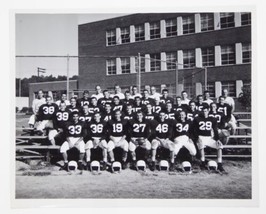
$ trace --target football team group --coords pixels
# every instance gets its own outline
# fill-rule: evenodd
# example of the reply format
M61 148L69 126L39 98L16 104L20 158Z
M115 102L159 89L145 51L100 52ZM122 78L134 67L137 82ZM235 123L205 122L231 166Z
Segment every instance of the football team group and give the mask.
M54 102L53 97L48 95L45 99L43 90L39 90L37 96L32 105L34 114L30 118L29 123L30 127L35 128L40 135L47 135L50 142L54 145L60 145L60 150L65 164L62 166L62 170L68 170L68 150L75 147L79 152L78 168L81 170L91 168L91 157L96 148L100 148L102 155L102 170L106 170L106 166L116 161L116 155L114 155L114 149L118 147L122 150L120 159L122 169L127 168L129 164L132 168L136 168L136 164L138 160L138 155L136 155L136 150L139 146L145 151L144 160L152 171L156 170L156 166L158 161L157 154L158 148L164 148L169 151L169 171L175 171L175 162L178 158L179 152L181 148L186 148L189 152L192 162L196 159L196 153L200 161L200 169L206 169L205 148L209 147L217 150L217 159L218 165L217 170L222 173L226 173L222 164L222 153L223 145L227 144L229 134L234 134L236 127L236 122L233 115L234 107L234 100L228 96L228 90L224 89L221 96L214 102L210 97L210 93L206 90L203 95L198 95L195 101L189 100L187 92L183 91L180 96L173 98L169 96L167 89L163 89L161 94L157 92L155 87L151 87L150 90L143 90L142 94L138 93L137 87L133 86L131 91L126 91L123 94L119 85L114 85L114 92L112 94L107 90L102 91L100 86L96 86L95 93L90 96L89 91L85 90L82 98L73 97L68 101L66 94L62 94L61 100Z

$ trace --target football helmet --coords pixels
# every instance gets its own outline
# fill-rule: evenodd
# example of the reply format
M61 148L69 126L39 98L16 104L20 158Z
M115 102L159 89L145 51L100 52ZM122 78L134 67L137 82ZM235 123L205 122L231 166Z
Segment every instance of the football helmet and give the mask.
M212 160L210 160L207 164L207 166L208 170L212 170L216 171L218 166L217 164L218 163Z
M187 161L183 161L185 162L182 162L181 167L183 172L186 172L191 173L192 171L192 167L190 162Z
M122 169L121 163L117 161L115 161L114 163L113 161L112 167L113 168L111 168L113 173L120 173L121 171L121 167Z
M68 165L68 169L69 171L73 171L77 170L78 165L76 161L73 160L69 162Z
M137 171L146 171L146 165L145 161L142 160L138 160L136 164Z
M93 161L92 161L90 165L90 168L91 172L100 172L100 165L99 161L95 161L97 160Z
M159 163L159 170L162 171L168 171L169 169L169 165L168 161L164 160L161 160Z

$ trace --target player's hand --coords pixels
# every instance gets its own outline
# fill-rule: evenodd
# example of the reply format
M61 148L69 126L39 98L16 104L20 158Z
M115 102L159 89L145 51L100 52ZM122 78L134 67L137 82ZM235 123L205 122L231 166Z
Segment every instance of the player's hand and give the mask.
M218 140L217 139L216 144L218 148L222 146L222 144L220 140Z

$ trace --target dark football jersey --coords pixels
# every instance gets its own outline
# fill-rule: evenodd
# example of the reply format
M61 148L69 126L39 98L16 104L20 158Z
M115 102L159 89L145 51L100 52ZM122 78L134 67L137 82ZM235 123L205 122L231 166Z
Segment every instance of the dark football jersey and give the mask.
M158 114L162 111L166 110L165 109L165 104L161 103L158 105L154 104L156 105L152 106L153 112L157 113Z
M171 120L163 120L165 121L158 120L160 121L155 121L152 123L151 124L151 131L153 134L155 139L155 137L157 137L162 139L166 139L166 138L170 139L172 136L172 132L173 128L172 126L173 124Z
M175 105L174 104L173 109L178 112L183 111L187 112L189 110L189 106L185 104L180 104L182 105Z
M145 112L146 110L146 106L141 104L141 105L134 104L132 107L134 113L135 112L140 111Z
M140 122L135 119L134 119L130 121L129 122L129 133L130 137L134 137L141 138L139 137L148 138L150 134L150 125L149 121L145 120L145 119L141 122Z
M39 107L38 114L38 119L39 121L48 120L54 120L55 118L56 113L58 110L59 109L57 104L53 103L51 105L45 104L44 104Z
M112 136L117 137L121 137L125 135L127 135L127 121L122 119L121 121L118 121L114 119L113 119L109 121L108 120L107 126L109 135Z
M98 105L103 106L107 103L110 103L112 105L113 100L111 99L113 98L100 98L98 101Z
M174 99L171 97L164 98L163 95L160 99L160 102L164 104L168 103L169 102L173 104L174 103Z
M112 119L113 117L113 113L111 112L109 113L106 112L102 113L102 119L107 122L108 121Z
M196 103L197 109L199 111L203 111L203 108L209 108L209 105L207 103L203 102L204 103L199 104L201 103Z
M196 110L195 111L191 111L190 108L187 112L187 120L192 121L201 114L200 113L200 112Z
M154 113L145 113L145 119L150 120L156 120L158 116L158 114Z
M66 137L85 137L86 133L86 127L84 122L80 121L77 123L71 122L67 124L64 131L66 135Z
M128 104L133 105L134 104L134 100L132 99L126 99L122 100L122 101L124 105L130 105Z
M112 106L112 110L113 112L117 110L124 111L125 107L125 105L121 102L117 105L113 103Z
M90 98L86 99L85 98L81 98L77 100L77 105L80 109L81 108L85 105L89 105L90 103Z
M92 120L93 114L83 114L85 113L81 114L79 117L79 120L83 122L90 122Z
M131 119L135 118L136 115L134 115L136 114L132 112L130 115L128 112L125 112L124 117L125 120L133 120Z
M67 123L70 119L71 112L67 110L63 111L59 110L58 112L57 110L56 116L54 122L54 128L63 128L65 127Z
M173 134L173 138L174 138L185 135L189 137L191 137L191 136L193 129L193 125L191 121L187 120L183 121L179 120L175 120L177 121L174 121L173 129L174 128Z
M225 128L226 118L224 114L220 112L215 112L217 113L211 112L209 114L210 117L213 117L217 119L217 126L219 129L223 129Z
M149 104L154 105L155 103L154 99L150 98L144 99L146 98L142 98L141 101L142 104L145 105Z
M88 107L89 110L88 110L90 114L93 114L97 112L100 112L100 107L98 106L89 105L89 109Z
M218 103L217 106L217 111L220 112L224 114L226 118L226 122L228 122L231 118L231 116L232 108L229 104L225 103L222 105Z
M93 120L87 124L87 128L88 138L90 139L96 137L104 139L106 139L107 135L107 128L106 123L105 121L101 121L97 123L97 122Z
M177 112L172 109L171 111L165 111L166 114L165 117L167 119L175 120L177 116Z
M198 136L212 136L212 129L214 133L214 139L217 140L219 139L217 126L217 122L216 118L212 117L207 117L207 118L200 116L202 117L199 117L195 118L193 122L194 124L195 135Z
M79 109L76 105L76 107L68 106L66 109L71 112L78 112L79 114Z

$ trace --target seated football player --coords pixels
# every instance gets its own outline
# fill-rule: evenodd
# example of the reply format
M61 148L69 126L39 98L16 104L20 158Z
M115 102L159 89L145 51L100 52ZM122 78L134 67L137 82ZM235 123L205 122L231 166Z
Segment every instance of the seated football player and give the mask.
M131 120L135 117L135 113L133 112L133 108L131 104L129 104L126 106L126 110L124 115L124 119L127 120Z
M56 117L55 117L53 122L54 124L54 129L49 132L48 138L53 145L57 144L61 145L63 140L64 140L64 136L63 131L67 123L70 119L70 115L71 113L66 107L66 103L62 102L61 101L59 108L59 109L56 113Z
M225 103L225 98L222 96L220 96L219 99L219 103L217 105L217 111L223 113L225 115L226 121L231 130L230 131L231 134L234 135L236 131L236 127L237 127L235 118L232 115L232 108L229 104Z
M93 114L89 113L89 109L88 105L84 105L82 108L82 110L80 114L79 115L79 120L85 122L90 122L92 118Z
M153 112L157 114L161 113L160 112L160 111L164 111L165 109L165 104L160 102L160 98L156 97L155 100L155 104L153 106Z
M174 127L173 136L175 147L174 151L174 155L177 156L181 148L185 147L189 152L192 157L192 161L193 160L196 154L196 149L194 144L191 138L193 130L193 126L192 122L186 119L186 112L181 110L178 120L175 121L173 127ZM171 158L171 162L175 160Z
M125 100L124 98L123 102L125 105L131 104L132 106L134 102L134 99L131 98L131 95L129 91L125 91Z
M114 114L114 118L112 120L108 121L107 125L109 136L108 148L107 150L110 157L110 160L112 164L115 160L113 149L117 148L118 147L123 149L122 165L122 169L125 169L126 167L127 156L128 150L129 145L126 139L127 129L127 121L122 118L122 114L120 110L116 110Z
M72 115L72 119L66 126L64 130L64 131L66 137L66 141L61 145L60 149L60 153L62 154L64 162L64 166L60 169L68 171L68 156L67 151L74 147L78 149L79 153L78 169L83 171L83 166L82 162L84 158L85 154L85 144L83 139L86 135L86 127L84 123L85 122L79 121L79 116L77 112L73 112Z
M229 140L230 132L228 129L229 129L228 124L226 121L226 117L225 116L222 112L218 112L217 109L217 104L213 102L210 106L211 108L210 113L209 111L209 116L217 119L217 125L219 137L220 140L224 145L227 144L228 140Z
M187 111L189 108L190 107L186 104L182 104L182 100L180 96L177 96L176 99L176 105L173 106L174 110L178 112L185 111Z
M69 100L67 100L67 96L64 92L61 96L61 99L55 102L59 107L61 102L62 104L62 102L66 104L66 106L69 106L70 104Z
M90 103L89 92L88 90L84 90L83 95L83 97L79 99L77 99L77 105L81 110L84 105L89 105Z
M37 119L39 122L36 128L39 134L39 135L43 135L45 129L53 129L53 121L58 110L58 106L54 103L53 104L52 99L49 95L46 99L46 104L41 105L39 108L37 116Z
M201 114L200 113L196 108L196 103L194 101L190 101L189 104L189 108L187 112L187 120L192 121L197 117Z
M102 107L104 107L105 104L108 103L112 104L112 97L111 99L110 94L108 90L104 90L103 92L103 96L105 97L99 99L98 101L98 105Z
M153 105L155 104L154 99L150 98L150 97L149 93L147 89L143 90L143 96L141 100L141 103L144 105L150 104Z
M195 134L197 138L197 145L200 152L201 158L201 169L206 169L205 154L204 148L208 147L213 148L217 150L217 154L218 170L222 173L226 172L225 171L222 164L222 152L223 146L219 138L217 124L217 122L215 118L209 116L209 109L207 108L203 108L203 114L198 117L194 119L193 123ZM212 131L214 136L212 138Z
M173 129L172 125L172 121L166 119L166 115L164 111L160 111L158 121L155 122L151 124L153 135L153 139L151 143L152 158L151 169L153 172L155 169L156 155L157 149L158 147L162 147L170 150L170 159L171 157L170 171L174 171L174 143L170 140L172 136L172 129Z
M105 106L105 108L104 108L102 113L103 117L102 115L103 120L107 122L108 121L112 119L113 115L112 108L110 103L106 103Z
M92 97L91 100L90 106L89 104L88 107L89 109L88 110L90 114L93 114L97 112L100 112L100 108L97 103L97 98L96 97Z
M67 106L67 110L71 111L69 112L75 112L73 111L78 112L79 112L80 109L79 108L77 105L77 103L76 98L72 97L70 100L70 104L71 105Z
M160 98L160 102L164 104L168 103L169 102L173 104L174 103L174 99L173 98L169 96L169 92L168 89L163 89L162 92L162 96Z
M37 116L39 109L39 108L41 105L46 103L46 99L44 97L43 90L39 90L37 96L37 98L33 100L32 105L33 115L31 115L31 116L28 123L30 128L34 128L34 126L36 122Z
M205 92L204 90L204 101L203 102L207 103L209 106L213 101L214 100L210 99L210 93L207 89Z
M102 149L103 163L103 170L107 169L106 168L107 158L107 140L106 142L107 134L107 129L106 122L102 120L101 121L101 116L99 112L96 112L93 117L93 118L87 125L87 137L86 139L87 141L85 145L85 149L87 166L87 170L91 169L90 168L91 158L91 149L101 148Z
M136 115L136 118L130 121L129 122L129 135L130 139L129 144L129 150L131 154L133 163L132 161L133 168L136 168L136 155L135 151L137 147L141 147L145 149L147 154L150 152L151 148L151 144L148 138L150 135L151 130L150 129L150 123L146 120L145 119L142 111L138 111Z
M114 96L113 98L112 109L113 112L117 110L123 111L125 107L122 102L118 96Z
M138 92L137 86L133 86L132 89L131 97L134 101L136 97L142 98L142 95L139 93Z
M201 110L205 107L206 108L210 107L209 106L207 103L203 102L203 95L198 95L197 97L197 101L196 104L198 112L199 111L203 111Z
M158 114L157 114L152 111L153 109L151 104L149 102L146 106L145 119L150 120L150 121L155 120L158 116Z
M180 102L183 104L189 105L190 101L188 98L188 96L187 91L182 91L181 94L182 101Z
M142 104L141 103L141 98L137 96L135 97L135 101L132 107L133 108L133 112L137 113L135 112L139 111L144 111L145 113L146 107L146 106Z
M173 104L171 102L167 102L169 103L166 103L166 109L165 111L166 115L166 119L168 119L175 120L178 115L178 114L173 108Z

